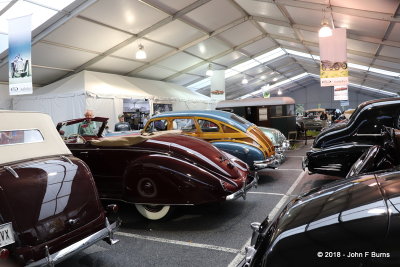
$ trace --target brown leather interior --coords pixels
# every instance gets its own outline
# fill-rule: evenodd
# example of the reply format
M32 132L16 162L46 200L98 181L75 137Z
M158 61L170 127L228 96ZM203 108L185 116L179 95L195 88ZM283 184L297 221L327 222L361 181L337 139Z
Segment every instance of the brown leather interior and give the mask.
M144 133L141 135L124 136L118 137L113 137L105 138L98 140L91 140L89 141L92 145L97 146L111 147L116 146L129 146L133 145L138 144L154 137L155 137L166 134L179 134L183 132L179 130L169 130L171 131L166 131L150 133Z

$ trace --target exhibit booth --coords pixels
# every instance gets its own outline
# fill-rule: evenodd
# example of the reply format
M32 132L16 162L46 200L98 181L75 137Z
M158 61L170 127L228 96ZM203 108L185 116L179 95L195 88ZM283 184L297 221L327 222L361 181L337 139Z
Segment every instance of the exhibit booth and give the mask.
M32 95L15 96L12 99L13 110L39 111L49 114L55 123L75 118L81 118L86 110L93 110L95 116L109 117L109 125L114 125L117 121L117 116L124 111L124 105L132 99L144 101L148 101L150 114L154 114L154 106L166 105L171 106L173 110L214 109L216 104L211 98L192 91L182 86L165 82L132 77L88 71L83 71L49 85L35 89Z

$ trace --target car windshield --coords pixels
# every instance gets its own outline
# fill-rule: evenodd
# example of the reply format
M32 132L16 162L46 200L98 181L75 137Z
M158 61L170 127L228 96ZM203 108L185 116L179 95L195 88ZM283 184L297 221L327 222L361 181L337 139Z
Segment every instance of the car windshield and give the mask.
M64 125L60 128L59 132L65 137L78 134L84 136L97 136L100 129L103 123L104 122L98 121L87 121L85 120L81 122L68 125Z

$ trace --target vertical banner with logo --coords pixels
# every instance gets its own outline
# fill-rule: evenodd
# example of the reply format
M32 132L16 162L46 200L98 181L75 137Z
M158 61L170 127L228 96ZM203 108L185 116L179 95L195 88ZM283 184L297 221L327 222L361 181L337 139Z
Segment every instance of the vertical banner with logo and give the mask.
M320 59L320 71L321 87L329 86L342 85L347 85L348 83L347 49L346 30L347 29L343 28L332 29L332 36L326 37L319 37Z
M347 102L348 98L348 86L346 85L344 86L334 86L334 100L342 100L340 101L346 100Z
M9 72L9 94L11 95L32 94L32 81L31 58L31 15L21 17L8 20L8 25L9 48L8 52Z
M211 77L211 84L210 95L211 99L220 100L220 101L225 100L225 70L215 70L214 69L213 74Z

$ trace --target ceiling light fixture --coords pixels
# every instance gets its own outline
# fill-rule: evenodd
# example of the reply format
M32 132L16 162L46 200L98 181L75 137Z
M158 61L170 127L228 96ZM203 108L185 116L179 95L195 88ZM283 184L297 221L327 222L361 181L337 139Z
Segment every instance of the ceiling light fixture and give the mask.
M278 95L282 95L282 92L280 88L277 93Z
M144 49L144 46L141 44L140 43L138 47L139 49L136 53L136 59L146 59L147 57L147 55Z
M247 80L246 76L244 76L241 82L243 84L248 84L248 78Z
M207 76L211 77L213 74L213 70L212 69L211 62L208 66L208 68L206 72L206 76Z
M275 82L279 79L276 77L274 78L273 79L274 83Z
M260 77L262 80L266 79L266 77L267 76L263 75Z
M321 22L322 27L320 28L319 33L319 37L327 37L332 36L332 30L329 26L328 20L325 17L325 9L323 9L323 18Z

